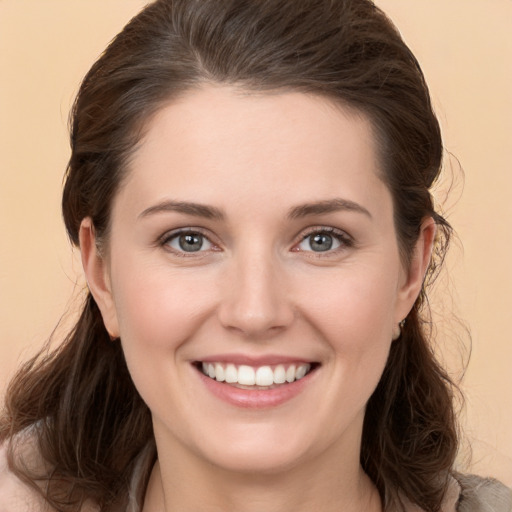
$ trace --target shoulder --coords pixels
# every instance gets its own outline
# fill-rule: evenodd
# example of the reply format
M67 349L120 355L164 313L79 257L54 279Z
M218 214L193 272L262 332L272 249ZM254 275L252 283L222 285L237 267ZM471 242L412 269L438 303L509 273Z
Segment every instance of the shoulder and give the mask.
M496 480L489 478L483 478L473 475L466 475L457 473L449 477L448 485L444 499L439 512L512 512L512 490ZM402 507L386 508L391 511L400 510L406 512L426 512L418 506L413 504L406 499L402 497L401 500Z
M7 457L8 446L8 442L3 442L0 446L0 512L51 512L51 509L45 504L45 500L34 490L25 484L10 470Z
M491 478L484 478L473 475L465 475L457 474L455 477L460 486L461 490L457 508L457 512L512 512L512 490L496 480Z

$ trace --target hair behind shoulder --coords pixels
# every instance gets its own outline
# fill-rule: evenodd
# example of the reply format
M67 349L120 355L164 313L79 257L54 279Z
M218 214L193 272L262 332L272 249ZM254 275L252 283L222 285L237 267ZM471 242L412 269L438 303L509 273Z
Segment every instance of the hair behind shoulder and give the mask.
M450 226L434 209L429 190L441 169L442 145L439 126L432 109L428 89L418 63L389 19L369 0L159 0L149 5L124 28L86 75L76 99L71 120L71 150L62 202L65 224L72 242L77 245L80 222L91 216L100 243L108 243L111 203L124 177L126 165L141 138L146 123L159 108L181 94L206 82L232 85L256 91L293 90L320 95L360 111L371 120L378 145L382 176L393 197L396 229L403 261L407 265L424 217L432 216L439 227L438 256L431 269L441 262L450 234ZM131 381L119 343L111 342L93 298L89 294L77 325L58 349L28 362L14 379L7 393L5 413L0 424L0 438L4 439L36 423L40 453L52 469L48 475L32 475L16 463L17 473L37 488L37 481L45 481L44 496L60 510L76 510L77 504L89 498L105 509L125 498L137 454L153 439L150 414ZM360 461L386 501L398 501L401 494L428 512L438 512L457 450L457 431L452 401L454 385L435 359L425 328L429 318L423 290L406 322L402 336L394 342L383 377L367 405Z
M11 440L17 441L8 450L9 463L16 475L44 494L49 503L59 510L77 510L87 499L96 502L102 507L108 507L123 498L138 456L153 436L149 411L136 391L129 375L119 342L110 342L92 295L88 295L80 317L74 329L57 349L48 355L43 351L20 369L7 390L5 406L0 423L0 441ZM15 445L25 439L16 435L26 432L45 464L33 470L29 461L23 460Z

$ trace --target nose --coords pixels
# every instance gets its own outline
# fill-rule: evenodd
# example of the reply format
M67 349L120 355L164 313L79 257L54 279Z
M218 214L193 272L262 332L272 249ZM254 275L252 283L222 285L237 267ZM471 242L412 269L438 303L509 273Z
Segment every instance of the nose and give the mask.
M284 274L276 258L266 255L254 253L250 255L241 255L233 261L229 271L223 277L222 292L223 296L218 311L218 317L224 328L237 332L247 338L260 339L273 336L287 328L292 322L294 318L294 310L287 293Z

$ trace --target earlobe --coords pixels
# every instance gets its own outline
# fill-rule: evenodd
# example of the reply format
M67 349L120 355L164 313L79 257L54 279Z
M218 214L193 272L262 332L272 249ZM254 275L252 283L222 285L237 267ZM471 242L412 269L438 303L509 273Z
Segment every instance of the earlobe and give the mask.
M119 329L116 310L112 294L110 279L107 270L106 262L98 250L94 226L91 219L89 217L82 219L79 232L79 239L82 264L89 289L95 300L101 312L105 327L111 338L115 338L119 337Z
M397 312L397 323L406 318L421 291L426 274L429 266L436 234L436 224L432 217L428 217L423 220L420 231L410 262L405 282L400 290L400 306Z

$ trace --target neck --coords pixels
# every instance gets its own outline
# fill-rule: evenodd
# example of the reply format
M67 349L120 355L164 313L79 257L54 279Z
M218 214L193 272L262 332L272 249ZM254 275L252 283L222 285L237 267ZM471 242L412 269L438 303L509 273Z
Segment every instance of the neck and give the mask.
M199 464L195 461L174 455L170 461L161 457L153 469L147 491L143 512L228 512L292 512L308 512L312 510L326 512L358 512L362 510L369 512L380 512L382 508L378 491L359 465L358 458L345 457L334 449L315 460L310 459L305 464L269 473L232 472L209 464ZM336 459L334 467L327 459Z

